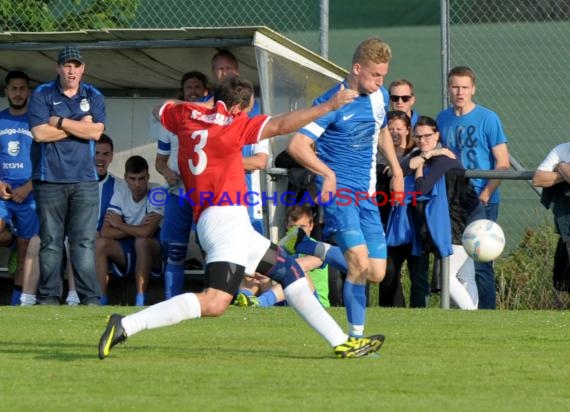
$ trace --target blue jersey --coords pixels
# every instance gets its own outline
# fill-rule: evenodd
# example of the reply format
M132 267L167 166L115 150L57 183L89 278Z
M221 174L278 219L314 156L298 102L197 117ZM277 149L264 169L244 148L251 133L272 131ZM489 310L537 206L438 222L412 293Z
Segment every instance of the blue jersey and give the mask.
M99 215L97 227L97 231L100 231L102 226L104 222L104 218L108 207L113 196L116 191L118 191L120 186L126 186L126 182L123 180L114 176L108 173L103 180L99 181Z
M10 184L13 189L23 185L30 180L32 172L30 153L33 140L29 127L29 122L27 114L16 116L12 115L7 108L6 110L0 112L0 180Z
M459 156L463 165L467 169L491 170L495 168L495 161L492 150L496 145L507 143L507 139L500 121L496 113L480 105L476 105L474 109L465 115L457 116L452 107L440 112L436 120L441 136L442 143ZM479 195L487 183L487 179L469 179ZM498 188L489 199L489 203L497 203L501 200Z
M386 126L386 113L387 101L385 97L385 90L380 89L369 95L361 95L352 102L335 111L332 111L301 129L301 133L316 141L317 155L336 175L338 189L349 189L355 191L364 191L371 194L375 192L376 178L376 157L379 134L381 129ZM340 83L315 100L314 105L319 104L327 100L340 89ZM318 186L323 183L320 175L317 179ZM348 87L345 81L344 86Z
M72 136L58 141L43 143L34 142L32 146L33 179L57 183L72 183L98 180L94 163L95 141L82 139ZM54 81L37 86L32 95L29 108L30 128L48 123L50 116L61 116L77 121L88 115L92 116L94 123L105 123L105 108L103 95L94 87L85 83L81 83L78 93L72 97L67 97L61 88L59 78Z

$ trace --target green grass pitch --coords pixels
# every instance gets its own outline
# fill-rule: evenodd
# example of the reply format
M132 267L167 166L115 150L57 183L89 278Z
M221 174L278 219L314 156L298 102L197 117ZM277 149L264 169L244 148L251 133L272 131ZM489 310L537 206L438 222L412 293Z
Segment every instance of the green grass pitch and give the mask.
M113 312L130 313L135 308L45 307L19 308L1 307L0 312L1 337L0 350L0 403L3 411L92 411L111 410L134 411L206 410L297 411L535 411L540 410L567 411L570 405L570 354L569 312L427 310L369 308L367 332L387 334L387 341L378 356L359 359L336 359L327 344L301 321L291 308L230 308L222 318L192 320L172 327L143 332L116 347L108 358L102 361L97 358L97 342L104 328L106 315ZM329 311L345 327L344 308L334 308Z

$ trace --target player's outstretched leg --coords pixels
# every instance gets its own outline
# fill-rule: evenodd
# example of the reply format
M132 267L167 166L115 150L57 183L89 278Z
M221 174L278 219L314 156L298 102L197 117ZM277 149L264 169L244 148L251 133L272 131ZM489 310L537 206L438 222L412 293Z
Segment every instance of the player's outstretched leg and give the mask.
M111 349L117 344L123 342L129 337L144 330L173 325L189 319L193 319L201 317L201 306L198 298L195 293L184 293L184 294L176 296L166 301L160 302L136 313L127 316L123 316L116 314L110 316L105 330L99 342L99 358L103 359L108 356Z

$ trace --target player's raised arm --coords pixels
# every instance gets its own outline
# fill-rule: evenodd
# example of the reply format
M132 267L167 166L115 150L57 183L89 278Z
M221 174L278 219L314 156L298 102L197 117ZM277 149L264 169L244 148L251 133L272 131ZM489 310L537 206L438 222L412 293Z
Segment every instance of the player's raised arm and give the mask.
M275 116L271 118L263 129L261 134L260 139L264 139L293 132L331 111L336 110L347 104L352 102L359 94L355 91L350 89L346 89L341 85L341 89L328 100L318 105L309 108L301 109Z

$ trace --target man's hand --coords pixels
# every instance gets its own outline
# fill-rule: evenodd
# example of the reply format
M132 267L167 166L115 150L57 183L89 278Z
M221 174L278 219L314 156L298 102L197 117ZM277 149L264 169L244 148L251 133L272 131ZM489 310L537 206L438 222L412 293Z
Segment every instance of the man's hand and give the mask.
M4 200L10 200L12 196L11 193L11 187L8 183L2 182L0 182L0 198Z
M346 89L342 83L340 89L340 90L331 97L328 101L332 106L332 110L336 110L347 104L352 102L358 96L358 92L354 90L350 89Z
M163 175L165 179L170 187L178 185L180 181L180 176L169 168L165 168L163 171Z
M121 216L117 214L110 211L109 211L105 214L104 221L104 222L108 223L111 227L116 228L121 224L123 223L123 220Z
M397 175L393 175L391 179L391 184L390 184L392 192L397 192L404 193L404 180L403 175L399 174Z
M323 182L320 199L316 199L317 203L320 202L326 203L330 201L335 196L337 188L336 181L336 176L334 173L323 177Z
M22 203L27 198L29 194L32 190L32 187L31 182L30 184L24 185L12 190L11 193L11 198L14 202L18 203Z

